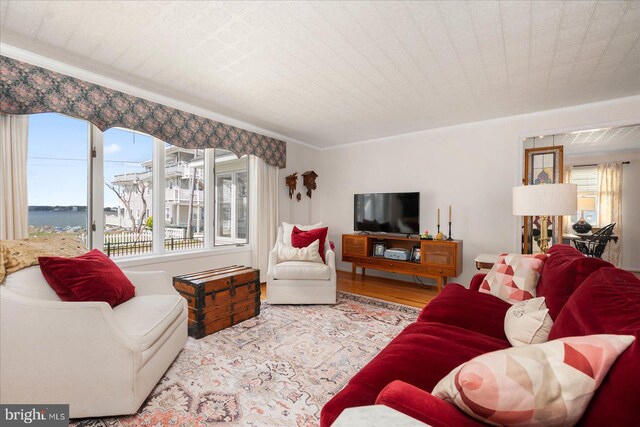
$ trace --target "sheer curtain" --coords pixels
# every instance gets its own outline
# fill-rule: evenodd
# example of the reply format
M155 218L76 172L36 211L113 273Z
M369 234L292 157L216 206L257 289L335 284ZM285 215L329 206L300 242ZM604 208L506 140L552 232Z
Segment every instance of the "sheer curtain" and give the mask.
M28 237L28 214L27 181L28 128L28 115L14 115L0 114L0 240L11 239L22 239Z
M614 230L614 234L618 236L618 243L610 241L602 258L619 267L621 261L623 240L622 242L622 165L619 163L606 163L597 165L598 178L599 182L598 187L598 222L601 228L612 223L616 223Z
M250 222L252 253L252 267L260 269L261 282L266 280L268 264L268 254L276 242L278 223L278 167L269 165L263 160L250 154L249 159L249 165L251 185Z

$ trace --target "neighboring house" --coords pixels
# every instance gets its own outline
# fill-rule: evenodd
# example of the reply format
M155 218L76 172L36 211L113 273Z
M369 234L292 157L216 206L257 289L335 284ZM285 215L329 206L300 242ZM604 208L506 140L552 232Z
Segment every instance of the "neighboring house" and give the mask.
M165 153L166 158L165 175L165 206L164 213L165 227L173 237L186 237L190 209L192 216L191 226L195 236L201 236L204 231L204 151L168 146ZM216 149L216 238L232 241L236 239L245 241L247 234L248 199L247 164L246 159L237 159L235 155L229 151ZM151 182L152 178L152 160L142 162L140 171L115 175L108 187L119 194L117 212L106 214L105 221L106 225L132 229L146 223L150 215L153 199Z

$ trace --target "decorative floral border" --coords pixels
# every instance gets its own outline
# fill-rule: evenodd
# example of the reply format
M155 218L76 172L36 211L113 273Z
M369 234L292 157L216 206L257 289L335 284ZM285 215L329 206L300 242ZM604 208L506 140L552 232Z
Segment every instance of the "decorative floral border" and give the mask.
M286 167L286 143L282 141L189 113L101 86L0 55L0 112L8 114L29 114L49 112L56 112L87 120L103 131L113 127L124 127L149 134L171 144L185 148L223 148L233 152L238 156L249 154L262 158L266 163L282 168Z

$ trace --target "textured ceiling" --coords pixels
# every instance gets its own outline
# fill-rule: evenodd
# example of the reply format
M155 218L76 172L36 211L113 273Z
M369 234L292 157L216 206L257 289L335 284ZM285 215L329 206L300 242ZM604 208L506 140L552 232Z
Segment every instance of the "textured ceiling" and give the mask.
M563 134L542 136L534 138L527 138L525 141L525 148L559 145L563 145L565 155L577 155L617 151L635 151L640 150L640 123L639 125L605 128L599 129L585 130Z
M123 81L321 147L443 126L640 94L640 1L380 2L244 2L53 1L49 2L1 0L0 5L1 41Z

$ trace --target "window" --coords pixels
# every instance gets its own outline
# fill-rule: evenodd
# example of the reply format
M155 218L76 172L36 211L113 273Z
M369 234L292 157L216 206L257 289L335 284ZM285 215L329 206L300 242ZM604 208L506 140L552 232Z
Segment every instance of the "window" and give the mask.
M81 237L89 246L101 249L111 257L189 250L228 244L242 244L248 242L248 160L246 156L239 159L230 151L219 149L185 149L167 144L151 136L127 129L115 128L102 132L88 122L53 113L30 115L28 172L30 232L32 236L49 233L72 233ZM89 224L96 224L95 232L88 233Z
M205 189L204 163L205 149L187 149L166 144L165 149L165 208L167 212L165 226L165 250L169 251L199 248L204 247L204 231Z
M571 172L571 183L577 184L578 188L578 196L579 200L590 201L593 203L587 203L584 205L591 205L595 207L592 209L584 210L584 217L586 221L594 227L598 226L597 206L598 206L597 192L598 186L598 179L597 168L594 166L587 166L583 167L574 167ZM570 218L573 223L577 222L580 218L581 213L580 210Z
M149 211L152 204L151 191L153 184L152 174L153 138L148 135L126 129L112 128L103 133L104 179L104 252L110 257L153 252L152 216Z
M88 206L88 181L87 177L89 145L87 122L55 113L33 114L29 117L27 174L28 178L29 236L33 237L53 233L77 234L83 241L87 242Z
M215 245L223 245L244 243L248 242L248 218L249 214L248 207L248 156L238 158L232 152L222 149L215 149L215 182L216 188L215 219Z

